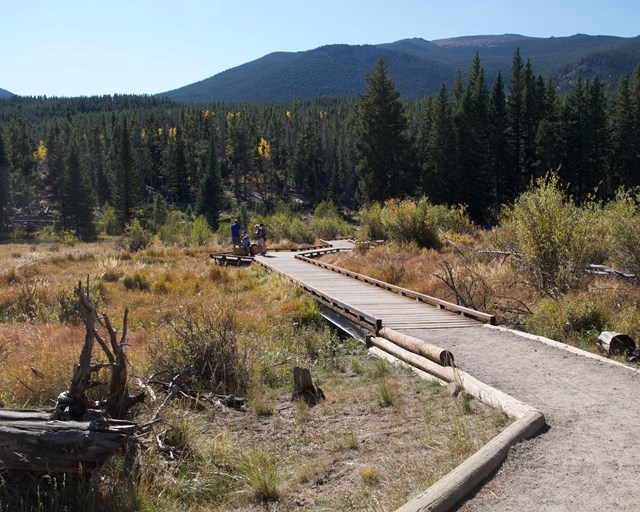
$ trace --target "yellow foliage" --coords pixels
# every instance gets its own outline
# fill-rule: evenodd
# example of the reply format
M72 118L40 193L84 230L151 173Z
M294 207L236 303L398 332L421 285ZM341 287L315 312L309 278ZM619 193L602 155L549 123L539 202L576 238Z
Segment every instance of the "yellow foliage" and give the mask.
M292 119L291 118L292 115L290 111L286 111L286 116L288 119Z
M158 137L162 137L163 133L163 129L164 128L161 127L157 128L157 135Z
M142 127L140 134L142 136L140 137L144 139L146 134L144 127L143 129Z
M169 130L169 138L171 139L175 139L177 131L177 128L175 127L170 127Z
M42 163L46 161L47 155L47 149L44 143L44 141L40 140L37 148L34 152L33 154L34 158L39 162L37 163Z
M258 155L268 161L269 159L270 161L270 145L268 141L262 137L261 136L260 141L258 147Z

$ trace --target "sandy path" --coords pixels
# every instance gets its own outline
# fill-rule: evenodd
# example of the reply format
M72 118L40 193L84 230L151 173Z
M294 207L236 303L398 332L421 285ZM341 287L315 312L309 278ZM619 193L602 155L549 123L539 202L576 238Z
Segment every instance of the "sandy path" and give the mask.
M640 423L639 397L640 373L570 353L514 334L481 327L473 328L438 330L406 330L402 332L426 340L452 351L460 368L481 380L540 410L545 416L549 429L535 438L517 445L497 473L471 498L459 508L463 511L640 511L640 500L635 491L640 473L640 457L637 434Z

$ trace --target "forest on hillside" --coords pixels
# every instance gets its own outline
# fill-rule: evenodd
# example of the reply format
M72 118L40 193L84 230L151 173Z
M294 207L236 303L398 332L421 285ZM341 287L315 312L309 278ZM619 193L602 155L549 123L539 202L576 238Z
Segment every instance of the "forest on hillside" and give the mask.
M438 94L418 101L400 97L384 61L379 61L367 78L368 90L356 99L326 98L282 104L181 104L165 98L138 96L115 96L68 98L8 98L0 101L0 232L16 232L30 227L19 213L40 204L55 212L55 230L73 232L82 240L96 237L99 217L107 210L115 216L114 223L122 229L134 219L151 228L158 208L192 209L204 215L215 230L219 212L241 206L267 213L279 203L312 207L327 199L348 210L393 197L428 197L434 204L465 205L473 221L489 226L497 220L501 206L515 200L534 179L554 170L577 202L590 198L610 199L619 188L640 186L640 66L631 77L622 76L614 93L608 95L601 79L577 80L571 92L559 94L553 80L535 74L534 63L523 59L518 49L514 55L507 87L499 74L489 90L483 67L477 55L463 81L461 72L451 86L442 85Z

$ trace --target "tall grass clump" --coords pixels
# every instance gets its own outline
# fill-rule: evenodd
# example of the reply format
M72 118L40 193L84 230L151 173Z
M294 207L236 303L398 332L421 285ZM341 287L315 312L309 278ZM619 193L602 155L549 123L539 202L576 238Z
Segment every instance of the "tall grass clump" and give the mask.
M516 255L514 262L515 270L532 286L544 295L558 298L570 291L583 288L588 277L585 271L587 264L592 263L596 257L596 212L595 205L591 203L579 206L574 203L560 183L558 177L554 172L537 180L528 191L521 195L514 204L504 210L501 228L497 234L498 245Z
M176 375L180 374L180 384L195 390L208 390L223 393L245 393L249 382L249 368L248 355L238 341L235 330L233 310L221 310L215 315L198 315L191 311L182 314L169 322L169 329L150 349L151 360L155 366L155 371Z
M364 237L371 240L383 239L401 243L413 243L423 248L441 249L442 245L441 235L448 231L464 232L472 230L472 224L463 208L457 207L452 208L442 205L432 205L426 197L401 200L393 199L388 200L382 205L376 203L361 210L360 215Z

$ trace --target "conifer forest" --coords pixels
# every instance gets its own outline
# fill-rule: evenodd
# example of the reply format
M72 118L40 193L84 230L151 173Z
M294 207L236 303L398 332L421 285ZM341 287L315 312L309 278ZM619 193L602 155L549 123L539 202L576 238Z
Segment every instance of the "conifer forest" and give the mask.
M465 205L473 221L488 226L496 222L502 205L511 203L533 180L555 170L576 202L589 198L610 199L618 188L640 186L640 66L632 76L622 76L614 90L607 90L599 77L576 81L569 92L561 94L552 80L535 74L535 63L524 59L516 50L509 76L486 77L478 55L452 84L443 84L437 95L419 100L403 99L395 88L392 71L381 58L367 77L367 89L357 98L329 98L273 104L185 104L158 96L112 96L71 98L15 97L0 100L0 231L5 233L30 227L19 225L19 211L44 201L55 213L55 230L72 231L81 239L90 240L98 234L97 216L108 208L121 228L134 219L153 229L156 212L166 207L189 208L204 215L215 230L220 212L241 204L266 213L282 202L312 207L327 199L346 210L394 197L428 197L434 204Z

